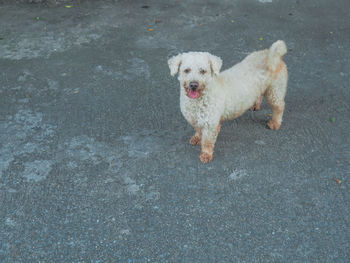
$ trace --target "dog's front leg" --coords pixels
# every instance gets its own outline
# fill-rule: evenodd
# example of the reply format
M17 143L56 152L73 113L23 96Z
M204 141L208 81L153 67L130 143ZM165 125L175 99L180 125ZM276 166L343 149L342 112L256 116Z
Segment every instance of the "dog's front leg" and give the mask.
M211 161L213 158L214 147L218 133L219 133L221 125L220 124L220 123L216 125L207 125L209 126L203 128L202 130L201 149L200 159L203 163L207 163Z
M194 136L192 136L190 140L190 144L195 145L200 145L201 143L202 134L202 130L199 128L197 128L195 127L196 132Z

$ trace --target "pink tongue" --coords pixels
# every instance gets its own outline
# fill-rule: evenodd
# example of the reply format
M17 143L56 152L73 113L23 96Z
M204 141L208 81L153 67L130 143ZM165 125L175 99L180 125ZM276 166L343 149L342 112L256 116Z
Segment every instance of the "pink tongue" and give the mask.
M198 94L197 90L193 91L192 89L190 92L190 97L192 98L196 98Z

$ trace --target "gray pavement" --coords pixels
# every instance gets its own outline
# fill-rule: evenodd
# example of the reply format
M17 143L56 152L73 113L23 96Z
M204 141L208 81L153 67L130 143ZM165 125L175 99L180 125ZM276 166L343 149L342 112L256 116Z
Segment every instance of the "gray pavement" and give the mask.
M76 1L70 9L64 6L49 7L38 4L0 4L0 262L305 262L350 262L350 157L349 137L350 67L350 2L346 0L272 1L253 0L217 1L182 0L125 1ZM238 119L224 123L216 145L213 162L205 165L199 161L200 149L187 143L194 132L179 112L179 82L170 76L166 59L182 51L208 51L223 58L225 70L254 50L266 48L279 38L287 41L288 53L285 57L290 76L284 121L279 131L268 130L265 125L271 112L265 101L260 112L248 112Z

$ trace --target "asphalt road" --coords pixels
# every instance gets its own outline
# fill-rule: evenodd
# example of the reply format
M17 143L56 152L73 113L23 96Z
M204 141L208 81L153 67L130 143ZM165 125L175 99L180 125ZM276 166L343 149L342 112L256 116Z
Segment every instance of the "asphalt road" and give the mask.
M53 7L36 4L0 4L0 262L296 262L350 262L350 257L350 116L349 112L350 92L350 37L349 0L311 0L307 1L249 0L219 1L182 0L125 1L76 1L69 8L64 5ZM290 76L284 121L279 131L271 131L265 127L271 111L265 101L260 112L248 112L239 118L225 123L217 140L213 162L205 165L199 161L200 148L188 144L194 131L181 115L179 107L179 83L169 75L167 59L183 51L207 51L223 58L223 69L230 67L255 50L267 48L278 39L286 40L289 52L285 57Z

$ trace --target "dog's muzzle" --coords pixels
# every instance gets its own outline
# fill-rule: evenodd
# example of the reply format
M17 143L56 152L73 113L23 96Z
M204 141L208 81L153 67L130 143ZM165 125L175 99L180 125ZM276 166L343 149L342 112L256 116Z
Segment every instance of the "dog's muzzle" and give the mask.
M195 81L193 81L189 83L190 93L189 91L189 96L194 99L198 97L198 91L199 83Z
M189 85L192 91L194 91L198 88L199 84L198 82L193 82L195 81L191 82L190 81Z

